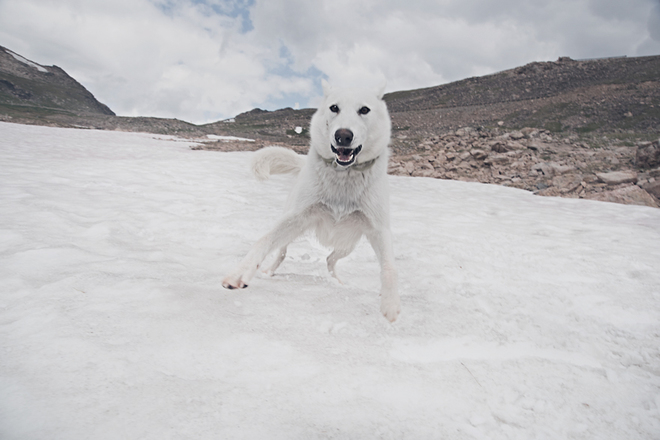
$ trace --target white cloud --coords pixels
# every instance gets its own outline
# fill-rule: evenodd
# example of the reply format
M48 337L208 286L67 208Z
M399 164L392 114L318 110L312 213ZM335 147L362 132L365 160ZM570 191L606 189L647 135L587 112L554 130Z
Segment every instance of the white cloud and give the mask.
M273 55L263 48L250 43L241 33L241 19L210 13L206 6L183 2L159 4L141 0L87 1L61 0L57 2L23 0L0 3L1 31L2 44L43 64L57 64L82 83L119 114L175 117L200 122L207 122L236 114L279 94L295 91L311 92L312 82L306 78L269 75L264 65Z
M332 82L358 84L387 81L387 91L430 86L467 77L489 73L534 61L555 59L560 56L579 58L624 55L660 54L660 42L653 24L660 21L660 3L656 0L503 0L497 3L483 0L368 0L357 2L345 0L151 0L0 0L0 43L40 64L58 64L119 114L175 117L195 122L207 122L231 116L257 106L268 108L312 104L320 92L319 79L327 76Z
M656 42L660 42L660 2L659 0L655 6L654 6L649 14L648 23L648 30L650 38Z

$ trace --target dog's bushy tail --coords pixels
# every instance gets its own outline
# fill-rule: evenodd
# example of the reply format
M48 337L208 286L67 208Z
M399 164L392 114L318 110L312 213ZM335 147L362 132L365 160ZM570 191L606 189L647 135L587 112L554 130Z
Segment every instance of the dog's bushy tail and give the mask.
M282 147L266 147L257 151L253 157L251 167L253 172L257 179L261 180L265 180L274 174L297 174L301 169L305 162L304 156L299 155L292 150Z

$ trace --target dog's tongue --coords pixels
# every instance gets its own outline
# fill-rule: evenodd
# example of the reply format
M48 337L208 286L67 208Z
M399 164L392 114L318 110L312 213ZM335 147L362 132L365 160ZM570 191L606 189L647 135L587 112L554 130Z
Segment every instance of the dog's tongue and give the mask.
M339 161L344 162L349 162L352 157L354 150L352 149L345 149L341 148L337 150L338 152L337 156Z

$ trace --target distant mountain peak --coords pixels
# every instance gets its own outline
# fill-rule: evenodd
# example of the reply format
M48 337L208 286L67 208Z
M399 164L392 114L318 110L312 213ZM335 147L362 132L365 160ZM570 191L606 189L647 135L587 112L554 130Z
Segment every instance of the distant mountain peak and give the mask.
M44 67L34 62L29 60L22 56L6 48L2 48L11 55L17 60L27 65L36 69L41 72L46 73L49 71Z
M70 76L62 69L56 66L43 66L7 48L0 46L0 111L7 114L33 112L48 114L87 115L116 115L107 106L101 103L83 86Z

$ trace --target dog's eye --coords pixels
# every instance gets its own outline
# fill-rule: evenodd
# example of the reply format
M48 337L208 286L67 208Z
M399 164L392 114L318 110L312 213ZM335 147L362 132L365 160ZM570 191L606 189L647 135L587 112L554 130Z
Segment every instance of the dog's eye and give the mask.
M339 107L336 105L332 105L328 108L334 113L339 113Z
M368 107L364 106L358 110L358 113L361 115L365 115L369 113L370 111L370 109Z

